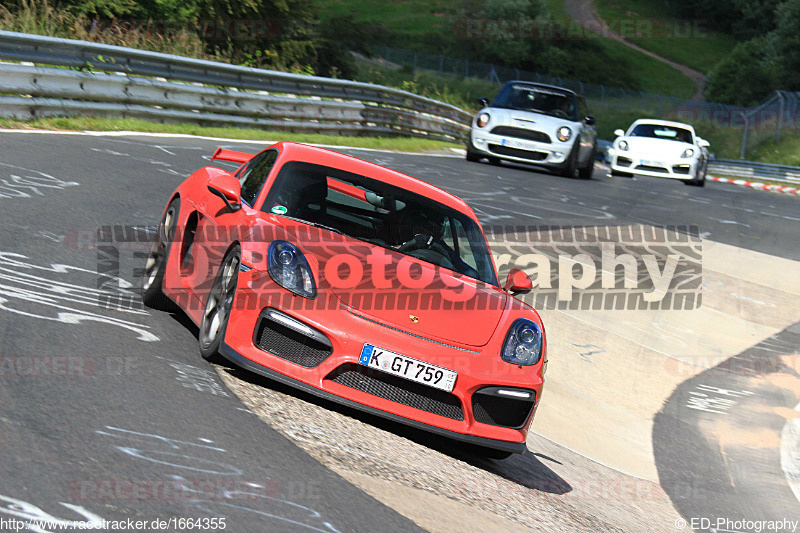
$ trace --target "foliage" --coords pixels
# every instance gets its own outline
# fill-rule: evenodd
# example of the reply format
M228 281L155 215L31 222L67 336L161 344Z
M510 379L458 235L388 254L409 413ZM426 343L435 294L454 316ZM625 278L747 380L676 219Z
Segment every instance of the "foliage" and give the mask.
M745 105L752 105L776 90L800 91L800 0L785 0L773 6L763 6L764 24L768 21L771 25L765 34L740 43L733 50L730 56L711 73L706 92L706 97L725 103Z
M62 0L53 6L46 0L17 0L0 7L0 29L80 39L190 56L223 60L238 64L311 74L349 76L354 72L346 45L339 43L333 30L320 28L314 5L306 0L138 0Z
M544 71L556 54L554 48L549 40L531 38L523 33L523 28L543 27L549 18L549 14L543 0L461 0L461 5L456 11L453 21L454 28L461 22L459 38L453 43L455 53L460 57L471 58L479 58L483 62L500 64L529 70Z
M769 51L770 47L770 40L766 38L757 38L752 40L743 42L737 45L729 56L724 60L710 73L705 90L705 96L712 101L748 107L758 104L770 95L776 85L776 75L774 65L770 60L772 55ZM758 79L758 83L752 82Z

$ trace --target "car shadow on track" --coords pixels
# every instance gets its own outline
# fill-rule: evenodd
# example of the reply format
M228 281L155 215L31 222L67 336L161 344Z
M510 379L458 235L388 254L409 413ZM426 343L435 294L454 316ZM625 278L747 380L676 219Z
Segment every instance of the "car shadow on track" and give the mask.
M542 454L538 454L528 451L523 454L516 454L504 460L495 460L484 457L468 445L437 435L324 399L229 364L223 369L231 376L244 382L287 395L329 411L333 411L401 437L436 451L531 490L558 495L566 494L573 490L569 483L558 475L539 459L556 461Z

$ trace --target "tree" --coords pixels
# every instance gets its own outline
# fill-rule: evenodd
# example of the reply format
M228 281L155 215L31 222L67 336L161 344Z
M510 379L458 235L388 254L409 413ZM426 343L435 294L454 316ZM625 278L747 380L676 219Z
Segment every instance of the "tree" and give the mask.
M487 63L494 63L515 68L545 71L552 62L550 60L556 52L552 46L548 32L550 26L549 13L543 0L463 0L452 23L457 34L456 49L451 51L454 55L471 59L478 58Z
M778 66L777 89L796 91L800 90L800 0L786 0L776 8L777 27L774 33L774 45L776 60Z
M760 102L776 89L776 68L773 61L772 42L771 37L762 37L741 43L736 46L728 57L724 60L710 73L704 93L707 99L711 101L742 106L751 106Z

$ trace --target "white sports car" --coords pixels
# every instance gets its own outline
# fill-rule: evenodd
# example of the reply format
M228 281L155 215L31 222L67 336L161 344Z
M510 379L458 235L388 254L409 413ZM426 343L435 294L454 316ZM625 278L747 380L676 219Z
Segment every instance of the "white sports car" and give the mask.
M636 174L682 180L686 184L704 187L708 161L708 142L697 136L692 126L682 123L651 119L641 119L634 122L626 132L620 129L614 131L617 137L609 151L611 158L611 175L630 177Z

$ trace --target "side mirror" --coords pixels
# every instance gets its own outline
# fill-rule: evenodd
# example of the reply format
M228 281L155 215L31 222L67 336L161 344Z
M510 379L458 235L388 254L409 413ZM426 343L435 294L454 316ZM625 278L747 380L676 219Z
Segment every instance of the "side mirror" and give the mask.
M585 124L589 126L591 126L595 125L596 121L595 117L591 115L587 115L584 120Z
M523 271L514 267L509 273L506 282L504 286L504 290L512 294L512 295L517 294L530 292L532 289L532 283L529 276Z
M706 140L698 137L697 140L697 145L702 148L708 148L710 145L710 143Z
M489 100L485 97L480 97L478 100L478 101L482 108L488 107L489 105Z
M624 136L625 134L624 130L620 129L616 129L614 132L614 135L618 137Z
M221 198L225 203L228 208L235 212L241 209L241 187L239 181L228 173L220 173L209 178L208 183L208 190L213 194Z

